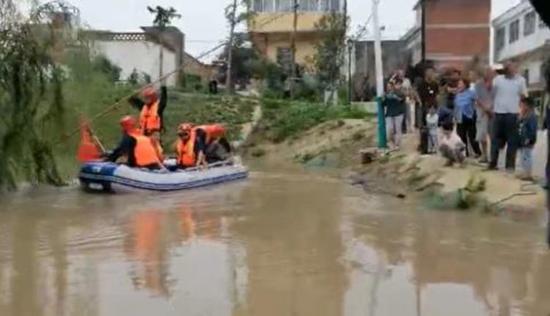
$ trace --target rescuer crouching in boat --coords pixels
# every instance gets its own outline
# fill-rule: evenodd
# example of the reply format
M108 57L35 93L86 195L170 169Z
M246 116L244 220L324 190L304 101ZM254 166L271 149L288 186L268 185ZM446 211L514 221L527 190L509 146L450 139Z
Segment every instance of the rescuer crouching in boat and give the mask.
M178 126L178 140L176 144L177 162L177 167L183 169L193 167L207 167L209 163L213 163L226 160L228 159L231 151L230 145L225 138L225 129L220 125L216 124L199 126L195 127L189 123L185 123Z
M142 135L141 131L137 128L137 122L132 116L125 116L120 121L123 134L122 139L119 144L108 156L105 160L112 162L117 162L121 157L126 157L128 166L132 167L145 168L154 170L165 169L162 163L162 158L156 143L152 138Z

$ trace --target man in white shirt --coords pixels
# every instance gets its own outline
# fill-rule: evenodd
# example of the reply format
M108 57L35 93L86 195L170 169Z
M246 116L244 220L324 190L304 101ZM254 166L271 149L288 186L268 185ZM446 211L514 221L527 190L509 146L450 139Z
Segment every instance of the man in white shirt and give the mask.
M525 79L518 74L518 66L516 62L508 62L506 66L504 75L500 75L494 78L492 95L493 97L494 115L492 139L491 152L491 161L488 169L496 170L500 150L507 145L506 158L506 169L510 171L515 171L516 156L518 145L518 117L520 100L522 96L527 96L528 93Z

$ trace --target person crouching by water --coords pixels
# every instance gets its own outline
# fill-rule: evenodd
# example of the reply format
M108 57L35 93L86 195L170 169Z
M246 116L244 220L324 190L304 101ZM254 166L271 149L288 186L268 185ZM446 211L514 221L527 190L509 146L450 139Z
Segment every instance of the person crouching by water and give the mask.
M443 134L440 143L439 149L442 156L447 160L445 166L453 166L456 162L462 166L466 158L465 153L466 146L458 135L454 130L453 122L445 121L445 118L441 123Z
M154 170L159 169L164 169L161 158L153 140L149 137L142 135L140 131L137 127L137 122L132 116L125 116L120 120L123 136L119 144L106 159L107 161L116 162L122 157L126 157L127 165L131 167L146 168Z
M537 139L538 126L537 117L534 111L534 103L532 99L528 97L523 97L520 104L519 123L519 149L521 160L522 174L518 175L520 179L526 181L533 181L532 173L533 161L533 152Z

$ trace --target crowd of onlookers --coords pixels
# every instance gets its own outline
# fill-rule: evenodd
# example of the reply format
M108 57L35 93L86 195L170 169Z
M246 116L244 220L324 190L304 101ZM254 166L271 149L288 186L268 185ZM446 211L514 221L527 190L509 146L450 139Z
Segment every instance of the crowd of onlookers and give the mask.
M467 158L477 160L492 170L497 170L500 151L506 148L505 168L511 172L515 171L517 153L520 153L522 172L520 177L527 180L532 178L533 150L537 136L537 119L533 100L529 98L525 79L518 72L518 65L514 62L509 62L500 69L485 68L467 71L449 70L438 74L433 67L423 68L423 75L416 78L409 78L399 69L387 81L385 94L382 101L385 110L387 138L392 149L400 149L403 134L418 131L419 139L418 150L423 154L431 154L440 153L446 160L448 165L463 164Z

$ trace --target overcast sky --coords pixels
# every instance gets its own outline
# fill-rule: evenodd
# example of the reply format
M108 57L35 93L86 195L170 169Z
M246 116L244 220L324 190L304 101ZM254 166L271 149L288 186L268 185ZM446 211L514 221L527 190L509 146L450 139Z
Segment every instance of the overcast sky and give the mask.
M196 56L214 46L226 37L228 28L224 16L224 9L232 0L65 0L80 9L82 21L92 28L116 31L134 31L139 30L139 26L150 24L152 17L146 9L148 5L174 6L182 16L182 20L178 20L173 23L186 34L186 50ZM380 24L386 27L383 36L387 38L395 38L401 36L414 24L415 16L412 9L417 0L380 0ZM370 15L371 7L371 0L348 0L350 13L352 21L352 34L356 31L359 24L364 24ZM492 0L494 17L521 0Z

